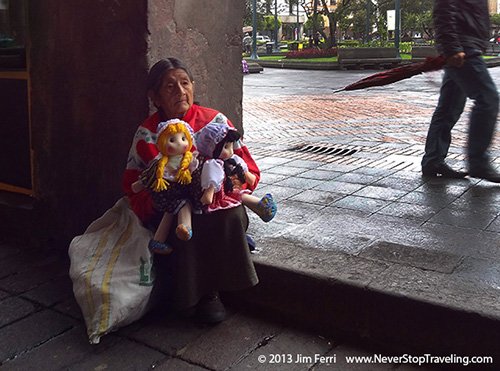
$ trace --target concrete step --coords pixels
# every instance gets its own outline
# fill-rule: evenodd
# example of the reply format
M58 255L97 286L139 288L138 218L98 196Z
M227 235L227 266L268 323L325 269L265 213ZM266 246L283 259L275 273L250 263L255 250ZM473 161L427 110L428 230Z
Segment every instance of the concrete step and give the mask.
M250 60L247 60L248 67L249 71L249 73L259 73L263 71L263 68L258 62Z
M366 255L354 255L325 249L311 248L292 237L267 239L264 249L254 258L260 281L259 285L243 293L235 294L233 298L270 313L291 323L300 323L326 335L343 334L415 353L468 355L472 356L485 355L500 359L500 312L497 298L486 291L472 291L475 286L466 280L449 275L448 268L453 265L453 257L446 254L431 254L421 249L395 245L381 244L378 250L385 250L385 254L401 254L407 257L399 257L400 262L396 263ZM410 260L434 264L428 270L411 266Z

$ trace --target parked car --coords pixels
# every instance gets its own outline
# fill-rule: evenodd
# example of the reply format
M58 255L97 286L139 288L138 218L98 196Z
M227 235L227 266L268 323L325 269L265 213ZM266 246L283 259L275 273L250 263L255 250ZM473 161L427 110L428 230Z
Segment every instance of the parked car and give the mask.
M500 53L500 47L498 39L498 37L494 37L489 40L489 45L486 50L486 54L489 55L499 55Z
M257 35L256 38L257 43L261 44L269 42L271 42L271 38L270 40L269 36L263 35Z
M243 51L249 53L250 51L253 40L252 36L246 36L242 39L242 43ZM258 35L257 34L256 39L257 46L262 46L272 41L269 37L270 36L262 35Z

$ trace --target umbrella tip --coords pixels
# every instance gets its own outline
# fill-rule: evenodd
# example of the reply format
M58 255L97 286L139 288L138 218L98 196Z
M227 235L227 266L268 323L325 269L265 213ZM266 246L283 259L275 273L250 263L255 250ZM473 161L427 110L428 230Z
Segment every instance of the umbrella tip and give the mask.
M340 92L345 91L345 88L342 88L340 89L333 90L332 94L333 93L334 94Z

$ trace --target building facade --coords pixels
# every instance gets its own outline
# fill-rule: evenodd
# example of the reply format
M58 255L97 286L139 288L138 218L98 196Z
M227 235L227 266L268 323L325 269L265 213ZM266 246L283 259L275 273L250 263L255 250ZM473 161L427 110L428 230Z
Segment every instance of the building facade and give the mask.
M49 241L66 241L85 230L88 224L99 216L122 196L121 180L131 142L136 128L149 114L150 108L146 93L146 79L149 68L159 59L171 56L182 59L191 69L196 81L195 100L224 112L241 129L242 76L241 71L241 34L244 2L230 0L221 0L200 5L200 0L88 1L84 6L75 1L59 0L32 1L26 0L0 0L0 127L2 131L0 151L0 216L1 236L11 232ZM222 22L206 17L206 7L226 20Z
M489 13L492 14L496 14L500 13L500 2L497 0L488 0L489 9Z

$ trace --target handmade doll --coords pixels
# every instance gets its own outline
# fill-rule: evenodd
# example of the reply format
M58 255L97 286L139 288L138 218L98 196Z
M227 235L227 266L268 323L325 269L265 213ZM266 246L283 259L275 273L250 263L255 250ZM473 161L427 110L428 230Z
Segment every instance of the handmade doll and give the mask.
M137 193L146 187L150 190L157 209L164 213L156 232L148 247L154 252L162 254L169 254L173 249L165 243L175 214L177 214L177 226L175 231L178 238L186 241L192 237L191 212L200 213L202 205L200 201L201 193L198 182L193 181L192 173L197 169L199 163L195 155L191 151L193 144L193 132L188 123L178 119L174 119L158 124L157 135L157 145L159 154L141 175L138 181L132 183L132 190Z
M233 143L239 140L240 134L233 128L224 123L213 122L208 124L195 134L197 150L206 160L203 164L201 175L201 186L203 190L201 201L206 207L207 212L231 208L243 204L256 213L263 221L268 222L273 219L277 211L277 207L271 194L267 194L260 199L252 195L250 191L234 187L233 178L236 177L242 184L246 183L251 186L255 185L256 176L249 172L248 167L242 158L234 154Z

